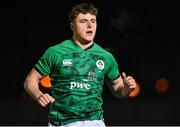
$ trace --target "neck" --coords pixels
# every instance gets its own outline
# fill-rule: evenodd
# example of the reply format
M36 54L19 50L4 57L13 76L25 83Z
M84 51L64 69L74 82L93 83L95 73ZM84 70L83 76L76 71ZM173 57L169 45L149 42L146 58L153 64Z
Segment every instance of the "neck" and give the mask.
M82 49L86 49L87 48L93 44L93 40L91 41L80 41L76 39L73 37L74 42L79 45Z

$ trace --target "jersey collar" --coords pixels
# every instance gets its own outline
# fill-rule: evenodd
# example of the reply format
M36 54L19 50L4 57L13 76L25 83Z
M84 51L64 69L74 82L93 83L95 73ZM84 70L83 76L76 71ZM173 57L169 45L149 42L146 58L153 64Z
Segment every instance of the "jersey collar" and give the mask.
M86 51L90 49L94 46L94 42L92 43L93 44L88 47L84 49L81 47L76 43L75 43L73 39L71 38L70 40L73 42L74 46L82 50Z

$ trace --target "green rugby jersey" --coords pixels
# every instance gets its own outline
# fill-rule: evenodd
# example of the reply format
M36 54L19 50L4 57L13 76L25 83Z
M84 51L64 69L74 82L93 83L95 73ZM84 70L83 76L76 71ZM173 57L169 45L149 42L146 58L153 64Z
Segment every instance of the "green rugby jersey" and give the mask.
M118 66L113 56L108 52L95 43L89 48L85 50L81 48L81 47L71 40L67 40L58 44L47 49L35 66L35 69L43 76L49 75L51 80L51 92L56 101L51 104L49 113L48 118L49 121L56 125L60 125L61 123L65 124L71 122L82 120L92 120L103 119L103 115L102 104L103 104L101 95L103 91L102 88L105 76L106 77L113 80L119 76Z

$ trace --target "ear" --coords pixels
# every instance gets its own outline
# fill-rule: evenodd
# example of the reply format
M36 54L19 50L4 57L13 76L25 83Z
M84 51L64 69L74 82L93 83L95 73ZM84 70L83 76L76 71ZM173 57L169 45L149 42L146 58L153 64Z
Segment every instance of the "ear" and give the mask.
M74 25L72 24L74 23L70 23L70 27L73 32Z

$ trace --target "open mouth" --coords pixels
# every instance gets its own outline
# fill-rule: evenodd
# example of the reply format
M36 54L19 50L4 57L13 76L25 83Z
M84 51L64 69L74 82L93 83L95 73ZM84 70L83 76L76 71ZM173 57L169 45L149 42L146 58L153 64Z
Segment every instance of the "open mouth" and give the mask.
M92 35L93 32L91 31L87 31L86 34L91 35Z

